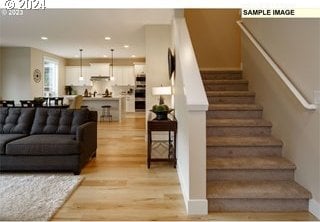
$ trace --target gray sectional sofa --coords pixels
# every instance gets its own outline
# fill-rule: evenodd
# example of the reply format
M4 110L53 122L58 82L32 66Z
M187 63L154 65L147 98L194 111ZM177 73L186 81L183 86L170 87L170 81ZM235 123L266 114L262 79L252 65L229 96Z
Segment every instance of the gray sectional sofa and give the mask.
M0 107L0 171L71 171L75 174L80 174L82 168L90 159L96 155L97 143L97 112L86 109L74 110L66 109L44 108L8 108Z

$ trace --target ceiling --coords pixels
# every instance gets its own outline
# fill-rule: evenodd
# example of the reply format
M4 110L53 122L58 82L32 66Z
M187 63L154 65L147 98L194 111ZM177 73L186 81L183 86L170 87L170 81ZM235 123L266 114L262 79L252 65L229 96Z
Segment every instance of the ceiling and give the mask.
M173 9L47 9L45 10L24 10L21 16L7 16L0 15L0 46L34 47L57 55L66 58L75 58L80 54L79 49L83 48L83 58L103 58L105 56L111 57L111 48L115 48L114 55L115 58L128 58L134 55L137 57L145 57L145 48L144 25L170 24L173 16ZM42 36L48 37L48 40L41 40ZM110 40L105 40L106 35L112 38ZM129 48L124 48L123 45L129 45Z

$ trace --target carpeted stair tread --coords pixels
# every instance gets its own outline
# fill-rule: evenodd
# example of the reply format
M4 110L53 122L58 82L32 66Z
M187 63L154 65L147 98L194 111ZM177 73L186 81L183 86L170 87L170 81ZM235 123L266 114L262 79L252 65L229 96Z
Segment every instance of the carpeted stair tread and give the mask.
M242 147L253 146L281 146L283 145L282 141L279 140L273 137L242 137L236 136L232 137L216 136L211 136L207 138L207 145L212 147L217 146L225 146L232 147L236 146L239 147L244 146Z
M242 79L242 71L235 70L233 71L209 70L201 70L201 76L203 80L212 80L217 79L215 80L232 79Z
M256 110L261 111L263 109L262 106L254 104L210 104L209 107L209 111L214 110L231 111L245 111Z
M207 159L207 169L261 169L266 170L273 169L277 170L286 169L295 169L295 165L289 161L284 158L280 157L212 157Z
M261 119L211 119L207 120L207 126L211 126L209 127L216 126L234 126L238 127L257 126L265 126L270 127L272 126L271 122Z
M213 97L217 96L224 97L238 97L251 96L255 96L255 93L250 91L208 91L206 92L208 97Z
M215 85L224 84L222 85L229 84L248 84L248 80L240 79L230 79L232 80L227 79L224 79L220 80L203 80L203 83L206 85Z
M230 198L234 199L239 198L268 199L306 199L311 198L310 192L305 189L294 181L289 181L283 180L285 181L212 181L207 183L207 198Z
M213 74L211 75L218 74L216 75L223 74L242 74L242 70L206 70L202 69L202 71L200 68L200 73L203 74Z

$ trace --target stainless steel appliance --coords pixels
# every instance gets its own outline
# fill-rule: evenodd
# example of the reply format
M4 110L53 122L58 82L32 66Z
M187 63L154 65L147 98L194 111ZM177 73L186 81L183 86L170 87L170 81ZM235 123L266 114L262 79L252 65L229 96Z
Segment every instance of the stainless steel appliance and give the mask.
M135 99L135 111L138 112L140 111L144 112L145 110L145 103L146 85L146 76L144 75L137 75L136 78Z

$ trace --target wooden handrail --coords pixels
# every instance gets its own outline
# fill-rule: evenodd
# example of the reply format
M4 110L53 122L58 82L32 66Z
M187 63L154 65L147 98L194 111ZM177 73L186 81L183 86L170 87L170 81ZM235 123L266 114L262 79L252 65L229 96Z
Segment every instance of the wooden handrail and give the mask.
M246 35L253 44L263 56L265 59L271 66L275 71L280 78L295 96L300 103L302 104L305 109L310 110L315 110L317 109L317 105L309 103L302 94L292 83L281 69L274 61L271 57L263 48L241 21L237 21L238 26L239 25L241 29Z

